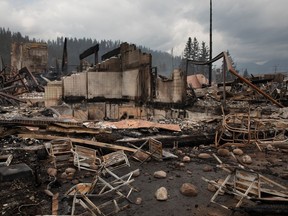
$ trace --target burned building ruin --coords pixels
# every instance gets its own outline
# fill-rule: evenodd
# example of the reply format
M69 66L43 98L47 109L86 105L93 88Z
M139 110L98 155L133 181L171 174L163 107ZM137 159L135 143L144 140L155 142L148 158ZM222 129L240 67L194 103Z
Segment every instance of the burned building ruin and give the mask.
M161 109L174 107L181 108L185 102L186 98L186 78L183 72L178 69L174 70L171 78L162 77L157 75L157 69L152 67L152 58L151 54L143 53L132 44L122 43L120 47L106 54L101 57L102 61L88 68L84 71L73 74L71 76L63 77L61 81L49 82L45 88L45 100L46 106L56 106L60 99L72 105L75 118L79 109L85 116L83 120L97 120L106 118L109 119L119 119L124 117L131 118L140 118L149 115L155 115L157 108ZM77 108L77 104L81 104L81 108Z

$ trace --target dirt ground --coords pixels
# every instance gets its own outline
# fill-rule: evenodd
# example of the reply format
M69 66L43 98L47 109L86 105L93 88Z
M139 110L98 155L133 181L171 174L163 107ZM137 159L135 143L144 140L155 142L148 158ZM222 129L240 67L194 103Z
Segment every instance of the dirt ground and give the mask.
M212 146L193 147L185 146L174 149L166 149L178 156L178 159L169 159L162 161L151 160L142 164L130 157L131 168L123 168L120 172L126 173L130 170L140 169L140 175L134 178L132 185L139 191L133 191L129 197L131 202L119 200L119 206L128 206L116 214L118 215L141 215L146 216L150 215L157 216L167 215L171 216L176 215L207 215L211 216L224 215L248 215L247 213L231 211L209 202L214 193L207 190L207 183L201 177L211 180L223 179L229 174L216 166L218 163L215 158L201 159L196 156L204 152L209 154L216 153L217 149ZM58 204L59 204L58 215L71 215L72 198L65 197L64 193L75 184L92 181L94 173L86 171L76 171L75 175L70 179L62 179L61 175L67 167L73 167L72 164L58 169L56 181L47 174L47 169L52 166L49 159L42 150L33 151L19 150L22 147L15 140L13 146L14 146L13 153L14 156L12 164L23 162L30 166L34 174L34 178L24 179L16 179L12 181L0 183L1 196L0 199L0 208L3 215L51 215L52 198L43 191L49 186L50 191L54 194L59 193ZM287 162L287 152L282 152L278 150L260 152L255 146L242 148L242 150L253 158L253 163L247 167L270 178L288 187L287 176L283 174L288 171ZM180 193L180 188L183 183L190 183L196 186L198 191L197 196L191 197L185 196ZM168 198L165 202L156 200L155 195L156 190L161 187L166 187L168 194ZM233 206L237 201L234 196L225 194L224 196L219 196L219 203ZM238 164L231 156L225 157L218 156L223 162L232 165ZM161 170L167 172L167 177L163 179L158 179L153 176L154 172ZM10 152L12 150L7 150L5 142L14 141L7 139L2 139L1 144L2 154ZM86 211L80 205L76 205L76 212L80 214ZM182 159L185 155L190 157L192 161L181 164ZM102 199L97 198L95 202L102 202ZM32 146L40 145L40 143L34 143ZM135 203L140 198L142 202ZM207 172L207 166L211 169ZM15 149L18 144L18 150ZM116 194L112 195L113 199Z
M135 160L127 153L131 166L119 170L119 175L138 169L140 170L140 175L133 177L134 181L130 184L138 190L132 191L128 200L118 200L119 207L125 207L116 215L159 216L165 215L170 216L178 215L213 216L230 215L245 216L250 214L239 210L235 211L228 210L210 201L215 192L207 190L208 183L202 179L214 180L225 179L228 173L217 166L219 162L212 156L213 152L223 163L235 168L240 164L245 166L246 170L251 170L287 187L288 171L288 150L276 148L271 146L260 151L256 146L252 144L241 147L242 151L253 159L251 164L240 163L242 156L231 157L231 154L222 157L213 144L207 138L204 143L196 139L192 141L190 136L190 141L182 140L177 148L167 142L162 142L164 149L179 157L175 159L166 159L162 161L151 160L141 163ZM53 167L51 160L43 146L44 140L24 139L17 137L17 132L21 129L15 127L16 135L7 135L0 139L0 155L13 154L12 164L26 163L32 170L33 175L25 178L20 177L10 181L0 182L0 208L1 214L6 216L15 215L52 215L52 199L51 195L60 194L54 203L58 204L57 215L71 215L73 198L64 195L67 190L79 183L91 183L96 173L83 170L78 171L71 161L62 167L57 167L56 179L48 175L47 169ZM97 141L111 143L127 135L138 138L140 136L144 138L156 134L165 136L172 132L147 130L139 130L113 131L112 134L99 134L97 138L86 135L74 135L83 139L90 139L95 138ZM194 123L182 132L189 135L213 134L218 123L214 120L202 123ZM26 108L20 110L14 110L10 115L8 107L2 114L9 113L9 117L16 115L21 111L22 115L29 118L36 118L40 113L38 109ZM217 203L233 208L238 201L234 195L225 194L217 197ZM183 183L190 183L197 187L197 196L185 196L179 191ZM168 192L168 199L164 201L158 201L155 197L155 191L161 187L165 187ZM96 204L116 198L118 194L110 193L106 196L96 197L90 197L91 201ZM80 204L75 204L75 214L88 215ZM76 169L75 174L69 177L63 177L63 174L68 167ZM155 171L163 171L168 174L164 179L154 178ZM199 153L207 153L211 157L205 159L199 158ZM128 187L119 188L120 193L126 193ZM182 162L184 156L189 156L190 162ZM235 146L225 147L231 153ZM172 136L181 138L183 134L176 133ZM268 215L266 211L262 209L261 215ZM243 206L252 204L244 202ZM187 123L181 121L182 126ZM114 209L108 208L107 212ZM110 180L106 175L105 179Z

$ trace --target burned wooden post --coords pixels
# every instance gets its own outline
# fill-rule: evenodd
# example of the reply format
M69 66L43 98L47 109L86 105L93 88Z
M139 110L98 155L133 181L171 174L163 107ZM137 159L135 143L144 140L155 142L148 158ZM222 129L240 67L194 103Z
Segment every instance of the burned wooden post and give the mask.
M80 63L80 71L84 70L83 69L83 59L93 54L94 54L94 63L95 65L98 64L98 58L99 44L97 44L89 48L83 52L79 55Z
M68 69L68 59L67 44L67 38L65 38L64 43L63 51L62 62L62 66L61 68L62 74L67 75Z

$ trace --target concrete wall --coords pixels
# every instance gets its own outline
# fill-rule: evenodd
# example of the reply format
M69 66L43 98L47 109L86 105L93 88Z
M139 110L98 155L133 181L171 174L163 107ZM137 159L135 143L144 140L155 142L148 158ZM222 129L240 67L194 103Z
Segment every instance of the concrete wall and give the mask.
M87 81L86 83L87 76L86 78L87 74L86 72L82 73L74 74L73 75L66 77L63 78L63 96L66 97L82 97L87 98Z
M47 70L48 60L48 51L47 44L45 43L20 43L14 42L12 43L11 52L11 65L19 70L24 67L27 67L28 70L33 73L41 73Z
M151 87L151 78L150 71L152 59L151 54L142 53L140 49L137 49L135 45L130 45L127 43L120 44L120 51L117 55L98 64L84 73L76 74L63 78L64 93L63 94L64 98L71 97L71 99L79 97L87 99L95 99L99 98L114 99L125 99L136 100L144 102L148 101L150 99Z
M175 103L179 103L183 102L184 96L185 94L186 96L186 89L185 82L184 82L186 78L184 78L184 74L179 70L176 70L176 68L173 72L173 100L171 100Z
M156 97L155 101L159 102L163 102L168 103L173 101L173 94L172 96L173 90L173 80L169 80L165 81L158 77L157 80Z
M139 86L139 70L137 69L133 69L135 70L131 70L125 71L123 72L122 83L122 96L124 97L133 98L139 96L138 88Z
M121 98L122 96L122 73L120 72L88 72L88 99L97 98L97 97L114 98Z
M156 97L155 101L159 102L172 103L181 103L183 102L185 98L186 90L183 73L179 70L174 70L171 79L165 79L158 77L157 80L157 84Z
M121 52L122 66L122 70L125 71L125 70L138 68L142 65L151 65L152 63L152 58L151 54L145 53L141 53L143 52L139 49L133 44L129 45L128 43L122 43L120 47L121 49L120 54Z
M62 99L62 81L54 81L49 83L44 87L45 91L44 97L45 101L45 106L48 107L57 105L60 99Z

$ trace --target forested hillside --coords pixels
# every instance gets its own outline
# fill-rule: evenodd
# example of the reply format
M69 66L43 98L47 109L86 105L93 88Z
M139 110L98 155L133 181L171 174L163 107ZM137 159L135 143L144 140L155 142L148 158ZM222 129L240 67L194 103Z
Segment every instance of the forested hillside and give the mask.
M7 29L0 27L0 56L2 56L4 64L10 65L11 42L46 42L48 46L48 68L52 67L56 67L56 60L59 59L61 60L63 51L65 37L58 37L54 40L50 40L46 41L33 38L33 40L27 36L22 36L20 32L14 33ZM69 69L74 69L75 71L77 67L80 63L79 60L79 56L83 51L92 46L98 43L99 45L99 58L105 53L114 49L118 47L122 43L121 41L101 40L94 39L88 38L68 38L67 43L68 59L68 63ZM152 55L152 65L157 67L160 74L166 75L170 75L172 71L172 67L177 68L179 67L181 61L181 57L172 57L169 53L160 51L155 51L151 49L136 44L136 46L144 52L151 53ZM92 56L86 60L92 62L94 61Z

